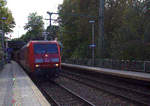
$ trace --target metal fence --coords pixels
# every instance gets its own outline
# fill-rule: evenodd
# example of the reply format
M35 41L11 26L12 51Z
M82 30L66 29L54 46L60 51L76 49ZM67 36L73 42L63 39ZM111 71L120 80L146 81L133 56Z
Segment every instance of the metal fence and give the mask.
M94 66L92 64L92 59L63 59L62 62L65 63L75 64L82 65L97 67L103 68L107 68L121 70L133 71L146 72L150 72L150 61L138 61L132 60L134 61L124 60L120 60L104 59L95 59Z

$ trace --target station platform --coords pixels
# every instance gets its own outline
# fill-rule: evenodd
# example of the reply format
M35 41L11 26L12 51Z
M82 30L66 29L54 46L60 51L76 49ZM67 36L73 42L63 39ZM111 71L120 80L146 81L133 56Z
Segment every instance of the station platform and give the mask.
M49 102L48 102L39 90L28 76L23 70L16 62L12 61L11 62L11 63L5 65L3 70L0 70L0 106L50 106Z
M139 80L143 81L150 82L150 73L136 72L131 71L119 70L109 69L96 67L92 67L80 65L76 65L72 64L62 63L61 66L64 67L72 68L81 70L90 71L91 71L99 73L111 75L120 77L132 79Z

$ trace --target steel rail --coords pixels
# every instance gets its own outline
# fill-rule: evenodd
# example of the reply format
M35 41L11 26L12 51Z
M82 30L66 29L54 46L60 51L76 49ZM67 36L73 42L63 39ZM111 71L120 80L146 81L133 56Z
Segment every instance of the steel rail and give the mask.
M73 95L80 99L86 103L90 106L95 106L95 105L82 97L76 93L67 88L66 87L55 82L53 82L53 83L62 88Z
M63 73L63 76L68 78L79 82L88 86L95 88L99 90L102 90L111 94L121 97L134 102L142 105L143 106L148 106L149 104L142 101L142 102L138 100L132 98L128 96L124 95L117 94L110 90L109 90L102 88L89 84L86 82L81 81L78 79L76 79L66 75L67 74L64 75ZM107 84L105 84L107 83L101 82L107 86L112 86ZM101 83L100 81L99 83ZM61 73L61 75L62 75L62 74ZM80 78L81 78L81 77L80 76ZM113 87L114 87L114 86L113 85Z
M40 88L42 92L43 94L44 92L44 94L48 100L52 102L51 104L55 104L54 105L55 106L62 106L56 101L55 100L51 95L50 97L49 93L42 87L40 87ZM53 105L52 105L52 106L53 106Z
M99 83L108 84L106 85L113 86L114 87L123 89L133 91L131 92L135 92L143 95L150 96L150 93L146 93L138 90L137 89L133 89L128 87L118 86L120 85L117 86L114 84L102 81L96 79L92 79L92 78L86 76L82 76L78 74L74 73L66 72L65 73L75 76L89 80Z

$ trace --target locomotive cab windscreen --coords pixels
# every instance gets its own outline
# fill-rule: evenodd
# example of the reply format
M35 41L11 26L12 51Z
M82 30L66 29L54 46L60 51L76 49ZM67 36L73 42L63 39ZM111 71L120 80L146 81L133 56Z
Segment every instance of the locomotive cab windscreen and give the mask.
M42 64L40 63L45 63L50 64L48 63L54 64L58 64L60 61L58 46L56 43L37 43L39 44L35 44L33 45L34 49L34 53L35 61L36 65L37 63Z
M34 44L34 53L37 54L46 54L44 53L53 54L57 54L58 52L58 48L56 44Z

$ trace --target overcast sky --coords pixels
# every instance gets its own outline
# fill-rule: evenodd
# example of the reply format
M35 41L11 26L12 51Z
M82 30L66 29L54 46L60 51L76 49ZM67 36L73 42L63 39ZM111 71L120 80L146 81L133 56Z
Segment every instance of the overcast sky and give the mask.
M7 0L7 7L11 10L16 23L16 27L14 29L14 33L12 33L12 38L20 37L23 33L25 33L24 29L23 31L23 26L24 26L26 22L27 24L27 18L29 14L29 13L36 12L39 14L37 15L42 15L44 19L47 19L49 18L48 14L46 12L48 11L53 12L57 12L58 5L61 4L62 4L63 0ZM47 20L43 21L45 22L45 26L47 26L49 22L48 20L46 21Z

